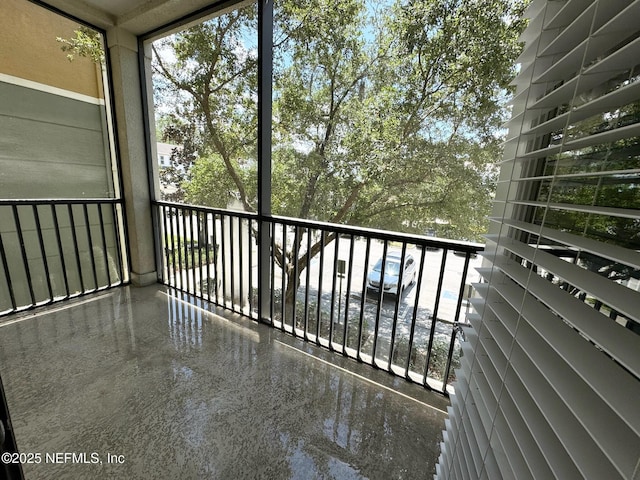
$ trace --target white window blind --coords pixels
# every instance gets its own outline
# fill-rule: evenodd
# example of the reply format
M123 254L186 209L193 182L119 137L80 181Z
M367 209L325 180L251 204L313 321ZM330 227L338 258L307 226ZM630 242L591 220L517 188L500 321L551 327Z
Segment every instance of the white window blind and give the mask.
M514 81L513 114L509 129L481 276L484 280L477 287L455 393L452 400L436 478L474 479L551 478L640 479L640 237L640 5L640 0L534 0L527 11L529 26L520 38L525 42L519 75Z

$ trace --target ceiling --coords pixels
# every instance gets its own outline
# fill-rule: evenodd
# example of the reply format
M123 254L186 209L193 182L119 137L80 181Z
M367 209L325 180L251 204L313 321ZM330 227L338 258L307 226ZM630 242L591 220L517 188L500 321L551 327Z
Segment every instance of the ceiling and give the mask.
M204 8L212 6L217 3L226 6L231 3L236 3L231 1L217 2L213 0L41 0L46 4L98 27L107 30L116 26L124 29L136 35L141 35L147 33Z

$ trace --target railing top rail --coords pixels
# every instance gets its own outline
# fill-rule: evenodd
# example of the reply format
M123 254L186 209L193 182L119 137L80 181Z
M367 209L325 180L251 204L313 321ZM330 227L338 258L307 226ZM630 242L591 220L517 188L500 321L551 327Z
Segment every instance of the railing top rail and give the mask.
M281 216L271 216L270 219L276 222L308 228L319 228L337 233L358 236L374 237L383 240L396 241L405 242L422 246L445 248L452 250L475 253L484 250L484 244L472 242L439 238L430 236L390 231L357 226L333 224L325 222L305 220Z
M222 215L228 215L246 218L256 219L258 216L256 213L243 211L217 208L202 206L181 203L164 201L153 200L151 203L154 205L182 209L187 209L205 213L210 213Z
M475 253L484 250L484 244L465 241L445 239L429 236L389 231L377 229L309 220L273 215L263 218L267 221L305 228L320 229L336 233L356 236L373 237L383 240L404 242L420 246L440 248L457 251ZM254 219L258 217L257 213L235 210L223 209L171 202L161 201L152 201L152 204L156 205L223 215L233 215L244 218L250 218Z
M64 205L71 204L115 204L124 202L119 198L75 198L71 199L0 199L0 206L25 205L53 205L60 204Z

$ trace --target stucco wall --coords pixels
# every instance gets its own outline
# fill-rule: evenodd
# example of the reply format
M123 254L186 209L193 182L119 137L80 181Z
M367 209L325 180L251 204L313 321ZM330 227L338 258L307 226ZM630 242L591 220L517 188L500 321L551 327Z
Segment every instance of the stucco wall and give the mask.
M69 62L56 37L71 38L78 27L77 23L25 0L2 0L0 7L0 73L43 84L96 98L103 98L100 69L88 58L78 57Z

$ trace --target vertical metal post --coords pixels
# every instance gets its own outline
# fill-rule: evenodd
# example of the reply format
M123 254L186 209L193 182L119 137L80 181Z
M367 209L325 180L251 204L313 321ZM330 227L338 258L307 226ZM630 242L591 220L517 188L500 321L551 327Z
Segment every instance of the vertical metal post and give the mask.
M284 333L285 330L286 310L286 290L287 286L286 282L287 260L287 237L286 233L287 225L283 223L281 224L282 230L282 254L281 277L281 329Z
M234 231L239 222L239 218L229 215L229 231L228 235L229 243L229 261L230 283L230 289L231 307L232 311L237 312L237 307L235 302L236 296L236 290L235 286L236 282L236 272L234 259L236 255L235 253L234 244L237 241L234 237Z
M295 327L296 323L296 308L297 302L298 280L298 274L299 276L298 267L298 260L300 251L299 247L300 239L300 227L295 226L295 231L293 247L293 271L292 278L289 279L290 282L293 281L294 289L293 305L292 314L292 333L295 337L296 335Z
M318 283L317 296L317 310L316 333L316 344L320 346L320 328L322 316L322 286L323 278L324 262L325 240L326 236L325 234L325 230L321 230L320 244L321 248L320 252L319 269Z
M102 204L97 202L96 206L98 211L100 230L103 252L103 259L104 261L107 280L107 287L110 287L112 282L111 280L108 256L106 237L104 225L104 218L102 210Z
M274 295L275 291L275 254L276 250L275 245L275 224L272 222L267 224L270 229L270 237L267 239L270 240L270 250L271 254L270 257L263 257L268 259L270 276L269 277L269 299L268 306L269 316L268 321L272 326L274 325L275 311L274 305L275 305ZM259 292L262 287L262 285L259 285Z
M65 259L64 255L64 251L61 238L60 228L57 215L56 205L52 203L51 206L51 210L54 228L58 247L58 251L60 256L60 260L63 277L64 284L66 293L65 298L68 298L70 294L69 287L68 276L67 272Z
M329 340L329 348L332 352L334 350L333 345L333 341L335 309L336 287L337 280L338 276L338 269L339 243L340 235L336 232L334 240L334 256L332 270L332 279L331 302L329 320L329 332L328 336ZM339 318L339 312L338 315Z
M123 200L119 200L112 203L112 214L115 236L115 248L118 261L119 275L119 280L120 284L124 283L126 275L128 278L129 260L130 257L128 244L126 241L127 236L126 229L126 224Z
M176 255L177 253L178 257L179 262L179 254L180 256L178 238L177 239L178 231L178 211L175 207L170 207L170 217L169 219L170 223L171 247L172 255L171 268L173 272L173 281L170 285L174 288L177 288L178 284L178 273Z
M170 219L170 212L169 207L163 205L161 208L161 213L163 221L163 232L162 245L164 249L165 258L166 264L166 275L165 284L172 285L171 278L171 272L172 264L170 260L170 256L173 252L169 245L169 239L170 231L168 227L168 216ZM163 277L164 275L164 267L162 270Z
M248 219L247 243L248 253L248 298L249 316L253 318L254 311L253 298L253 256L252 249L253 234L252 236L253 228L253 219Z
M399 315L401 297L403 293L404 269L405 268L407 244L403 242L401 254L401 259L399 268L398 283L396 292L396 296L394 308L394 313L392 325L392 330L390 339L388 364L387 365L387 370L391 370L393 352L395 344L395 339Z
M377 368L376 359L376 354L380 322L382 315L384 292L384 285L386 265L387 261L388 246L389 240L384 240L382 259L382 263L380 275L378 303L376 313L372 351L372 365Z
M222 281L221 285L222 289L222 301L221 305L225 308L227 308L227 271L226 267L227 263L226 261L227 251L227 239L225 233L225 222L228 217L227 215L221 215L220 222L220 255L222 275ZM231 307L233 309L233 302Z
M273 0L258 0L258 146L258 183L257 187L258 223L258 317L260 321L266 320L266 315L270 308L270 266L271 244L269 222L271 214L271 146L272 108L273 33Z
M210 270L209 237L209 213L204 212L204 226L205 246L206 268L206 290L207 300L211 303L211 294L210 296L211 288L211 275ZM216 281L214 280L214 286ZM215 222L214 227L215 229Z
M312 234L311 228L307 227L307 241L306 254L307 258L306 265L306 283L305 292L304 315L304 323L303 327L304 333L304 339L309 340L308 333L309 302L310 279L311 263L311 238Z
M88 252L92 269L92 274L96 291L99 287L97 276L97 271L95 259L93 251L93 238L92 238L90 221L88 213L88 208L86 203L83 203L82 207L86 226L87 239L88 243Z
M53 301L54 297L51 281L51 278L48 264L47 257L39 215L38 210L38 205L32 204L32 209L35 222L36 230L42 258L44 271L45 273L45 278L49 295L49 302Z
M0 259L2 262L4 272L9 292L11 302L12 306L12 311L17 311L17 305L14 293L10 272L2 238L2 236L0 233Z
M443 380L443 389L445 393L448 383L448 379L450 372L454 350L455 350L455 342L456 336L459 326L459 319L465 290L466 282L470 260L471 252L466 252L464 265L462 275L460 281L461 284L459 289L453 328L452 331L445 370Z
M368 289L367 282L368 266L370 257L371 237L367 235L366 240L365 258L364 263L362 292L360 314L358 329L357 350L356 355L357 361L362 361L361 353L362 341L362 333L365 314L366 295Z
M189 230L190 240L189 245L190 247L191 265L192 291L194 296L197 296L197 286L196 273L195 254L195 250L193 226L193 215L195 211L194 209L189 209Z
M354 256L355 239L354 235L350 235L350 243L349 258L347 280L347 288L345 296L344 324L343 328L342 347L342 353L346 355L347 337L348 331L349 309L349 301L351 293L352 285L352 276Z
M203 285L207 285L204 281L204 269L202 260L202 246L203 246L201 231L202 227L201 222L201 216L204 213L199 210L196 210L196 221L197 237L198 255L199 277L199 288L196 289L196 295L203 299L204 295L202 290ZM206 240L204 244L206 250Z
M244 268L243 236L243 227L245 219L239 216L238 221L238 250L239 264L238 268L239 278L239 312L245 315L244 290L243 286L244 280L243 270Z
M12 205L13 216L20 247L23 263L24 270L28 286L31 302L34 307L36 304L35 296L33 286L31 274L28 261L28 257L26 251L25 242L21 225L19 215L18 209L17 205Z
M439 307L440 299L442 292L443 281L445 272L448 249L443 247L442 259L441 263L438 283L436 291L435 303L432 316L432 320L430 328L430 333L425 361L425 365L423 379L423 384L427 387L427 379L430 359L431 357L433 345ZM447 390L445 387L443 392Z
M410 334L408 344L407 356L405 364L405 378L409 380L409 372L411 365L411 355L413 346L417 317L419 305L419 301L421 289L424 270L426 252L427 246L423 245L421 251L420 262L417 268L419 269L417 281L415 288L415 297L411 322Z
M180 219L179 217L183 214L182 210L176 207L175 211L176 213L175 220L176 228L175 232L177 246L178 260L178 267L177 276L179 276L179 284L176 280L175 287L184 290L182 271L182 243L180 235Z
M218 266L218 257L219 253L218 249L220 244L221 244L217 233L217 214L213 213L212 216L212 232L213 254L214 276L214 303L219 304L219 294L220 276L222 275ZM223 222L220 220L220 224Z

